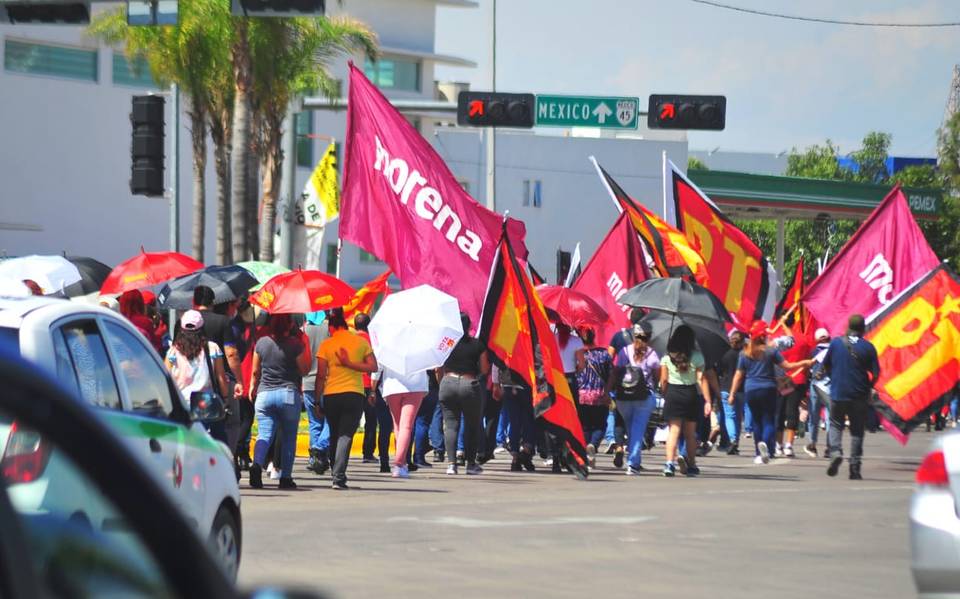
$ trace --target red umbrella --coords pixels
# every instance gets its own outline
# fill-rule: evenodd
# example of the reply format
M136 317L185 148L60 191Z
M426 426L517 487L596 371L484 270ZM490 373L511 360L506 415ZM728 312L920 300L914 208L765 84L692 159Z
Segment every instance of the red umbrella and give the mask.
M297 270L290 272L276 275L265 283L261 289L251 296L249 301L272 313L308 313L343 306L353 298L355 290L336 277L314 270Z
M110 273L104 281L100 290L100 294L119 294L129 290L145 288L191 273L204 268L203 264L186 255L175 252L145 252L141 247L141 253L117 265Z
M608 319L608 314L600 305L588 296L582 293L566 287L550 285L541 285L535 288L545 307L558 315L561 321L574 328L585 326L594 326L604 324Z

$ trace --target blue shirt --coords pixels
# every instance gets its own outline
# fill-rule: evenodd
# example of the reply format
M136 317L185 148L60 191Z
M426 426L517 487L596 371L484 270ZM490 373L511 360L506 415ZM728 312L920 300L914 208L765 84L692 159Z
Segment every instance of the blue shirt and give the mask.
M777 388L775 366L780 364L785 360L777 349L766 349L759 360L752 359L741 351L738 363L737 369L744 372L745 377L744 390L747 394L755 390Z
M836 401L848 401L856 399L867 400L872 388L872 382L868 375L872 375L872 380L876 382L880 372L877 353L873 344L862 338L854 336L848 336L852 351L857 355L856 360L844 344L844 337L838 337L832 340L823 359L824 368L831 378L831 400Z

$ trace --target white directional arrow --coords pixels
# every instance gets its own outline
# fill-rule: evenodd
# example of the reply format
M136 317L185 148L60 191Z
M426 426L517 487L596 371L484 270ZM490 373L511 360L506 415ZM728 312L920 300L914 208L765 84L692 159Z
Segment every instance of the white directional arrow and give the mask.
M593 115L597 117L599 124L604 124L607 117L613 114L612 110L606 103L602 102L596 106L596 107L592 112Z

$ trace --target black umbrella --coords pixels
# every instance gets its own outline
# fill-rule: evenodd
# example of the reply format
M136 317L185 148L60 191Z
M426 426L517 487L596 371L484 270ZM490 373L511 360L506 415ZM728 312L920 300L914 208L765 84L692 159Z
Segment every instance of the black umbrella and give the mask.
M82 280L69 286L65 290L68 297L74 297L99 292L104 281L110 273L112 268L101 262L90 257L72 256L66 256L66 259L74 265L80 273Z
M216 304L232 301L241 296L258 283L257 279L252 276L249 271L239 266L233 265L226 266L211 266L199 271L178 278L166 283L157 297L158 307L166 309L179 309L184 310L193 308L193 294L196 287L201 286L207 286L213 290Z
M721 322L730 321L730 315L720 299L704 287L681 279L672 278L656 278L645 281L627 291L618 301L622 304L630 306L651 309L683 317L690 316Z
M728 337L722 323L715 320L706 319L695 317L678 317L661 312L654 311L644 316L640 321L650 325L652 333L649 343L660 356L666 355L668 342L674 331L681 325L687 325L692 329L698 346L703 355L707 365L716 364L730 348Z

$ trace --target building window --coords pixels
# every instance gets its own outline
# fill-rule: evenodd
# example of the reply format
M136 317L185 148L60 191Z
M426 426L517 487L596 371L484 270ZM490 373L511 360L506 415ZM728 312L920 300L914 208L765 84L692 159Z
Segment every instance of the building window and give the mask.
M336 275L337 265L337 243L327 243L326 268L327 274Z
M15 72L44 75L96 82L98 78L98 51L9 40L5 40L4 49L4 70Z
M366 61L364 70L367 77L380 88L405 91L421 91L421 64L419 60L395 58L383 58L375 62Z
M309 136L313 134L313 113L308 111L295 114L296 147L297 157L297 165L301 167L313 168L315 166L314 159L314 140Z
M369 263L382 264L383 262L378 258L374 255L361 249L360 252L360 263Z
M522 206L529 207L529 206L540 207L542 203L542 180L523 180L523 189Z
M144 57L138 57L133 60L128 60L126 56L114 52L113 56L112 75L114 84L141 87L155 88L159 87L153 79L147 61Z

